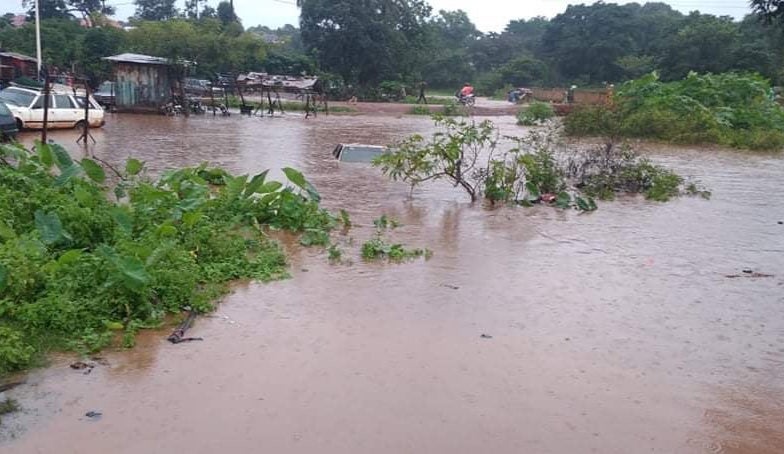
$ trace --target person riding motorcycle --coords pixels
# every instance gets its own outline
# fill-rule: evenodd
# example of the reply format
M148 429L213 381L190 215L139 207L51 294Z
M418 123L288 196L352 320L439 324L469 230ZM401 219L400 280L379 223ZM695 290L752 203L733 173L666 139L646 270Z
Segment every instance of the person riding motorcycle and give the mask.
M473 99L474 95L474 87L470 83L466 82L462 88L456 94L456 96L461 103L466 104L466 102Z

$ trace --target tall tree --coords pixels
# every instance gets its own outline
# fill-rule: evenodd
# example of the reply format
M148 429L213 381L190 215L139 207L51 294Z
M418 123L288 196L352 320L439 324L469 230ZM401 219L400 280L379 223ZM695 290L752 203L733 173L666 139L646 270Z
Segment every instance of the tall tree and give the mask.
M41 19L63 19L72 17L67 4L65 0L39 0L40 16ZM23 7L29 8L28 11L28 17L32 19L35 17L35 7L36 3L35 0L22 0Z
M635 39L634 21L639 4L622 5L597 3L591 6L579 5L570 5L565 12L555 16L543 37L543 50L555 63L561 75L569 81L581 80L587 83L600 83L606 81L616 81L623 78L625 72L616 62L623 56L636 53L638 45Z
M708 72L719 73L734 69L741 69L737 64L740 34L739 26L729 17L718 17L694 12L689 15L681 29L670 37L661 65L663 78L672 80L683 78L691 71L702 73Z
M751 0L750 3L753 10L770 22L775 19L777 19L784 22L784 0Z
M234 9L233 4L228 1L223 1L218 4L217 9L217 16L225 26L233 22L238 22L238 18L235 13Z
M424 0L307 0L302 3L300 22L303 40L307 49L316 57L324 69L340 74L348 83L373 84L385 80L399 80L411 74L421 66L426 46L425 22L432 11Z
M136 17L143 20L165 20L173 18L178 15L178 11L175 5L176 0L135 0L136 8Z
M428 26L430 38L428 54L428 58L422 71L425 79L431 86L442 87L452 87L463 83L473 78L475 73L468 54L468 50L478 38L482 36L466 13L462 10L452 11L441 10L437 16L431 20Z

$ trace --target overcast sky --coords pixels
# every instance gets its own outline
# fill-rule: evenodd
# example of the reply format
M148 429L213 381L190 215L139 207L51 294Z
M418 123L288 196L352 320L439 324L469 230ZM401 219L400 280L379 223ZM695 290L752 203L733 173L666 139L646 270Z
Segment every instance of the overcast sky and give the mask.
M578 1L558 0L518 1L509 0L429 0L434 10L446 9L451 10L464 9L479 29L485 32L502 30L509 20L539 16L551 17L565 10L568 4L582 3ZM275 28L288 23L297 25L298 21L298 9L295 5L295 0L234 0L236 12L246 27L257 25L265 25ZM740 19L750 11L746 0L673 0L664 2L685 13L695 10L718 15L729 15ZM118 17L124 19L133 14L135 9L132 0L107 0L106 4L115 5L118 10ZM21 0L0 0L0 11L11 9L22 12ZM209 5L216 6L219 0L206 0ZM178 6L182 7L186 0L178 0ZM606 3L616 3L609 0Z

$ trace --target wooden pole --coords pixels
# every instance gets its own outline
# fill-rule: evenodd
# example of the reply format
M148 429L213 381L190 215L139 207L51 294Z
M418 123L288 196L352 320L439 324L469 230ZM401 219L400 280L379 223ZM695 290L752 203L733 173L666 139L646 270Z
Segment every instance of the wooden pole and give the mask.
M84 82L84 88L85 92L84 103L84 128L82 133L77 143L84 141L84 145L87 146L88 144L88 140L92 139L95 144L95 140L92 137L90 133L90 122L89 118L90 100L90 93L88 80L85 77Z
M213 116L217 115L216 114L216 109L214 93L214 83L210 83L210 88L211 104L213 112Z
M44 69L44 104L43 121L43 125L41 139L41 143L47 143L48 123L49 100L50 96L49 77L48 69Z

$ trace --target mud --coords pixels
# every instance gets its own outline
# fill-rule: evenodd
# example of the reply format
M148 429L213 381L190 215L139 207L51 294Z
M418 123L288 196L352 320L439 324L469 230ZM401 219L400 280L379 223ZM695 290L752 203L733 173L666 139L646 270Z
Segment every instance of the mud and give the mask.
M273 453L697 453L776 454L784 452L784 233L780 224L784 201L778 194L784 170L782 157L721 151L648 147L652 158L702 180L714 192L711 202L691 197L660 205L631 197L600 205L599 211L586 215L545 208L491 210L468 204L461 193L446 185L429 185L408 202L406 185L387 182L371 167L334 163L329 153L337 142L384 144L408 134L431 130L427 118L321 117L317 119L175 118L116 116L96 135L95 155L117 164L130 154L147 161L152 172L207 160L244 173L291 165L304 171L317 184L329 208L347 208L356 226L341 242L353 265L329 265L324 251L302 249L287 241L293 279L266 285L240 284L212 317L198 320L189 333L205 340L175 346L166 341L167 332L145 332L131 351L105 353L90 375L70 369L71 355L55 357L50 368L31 373L26 384L9 392L25 409L6 424L2 453L268 452ZM434 258L398 265L363 263L358 254L361 242L372 235L372 219L384 213L402 222L390 237L413 247L429 247ZM726 279L746 269L775 275L765 279ZM53 139L72 144L77 134L56 132ZM511 118L501 120L505 133L520 133ZM98 421L84 416L90 411L103 414Z

